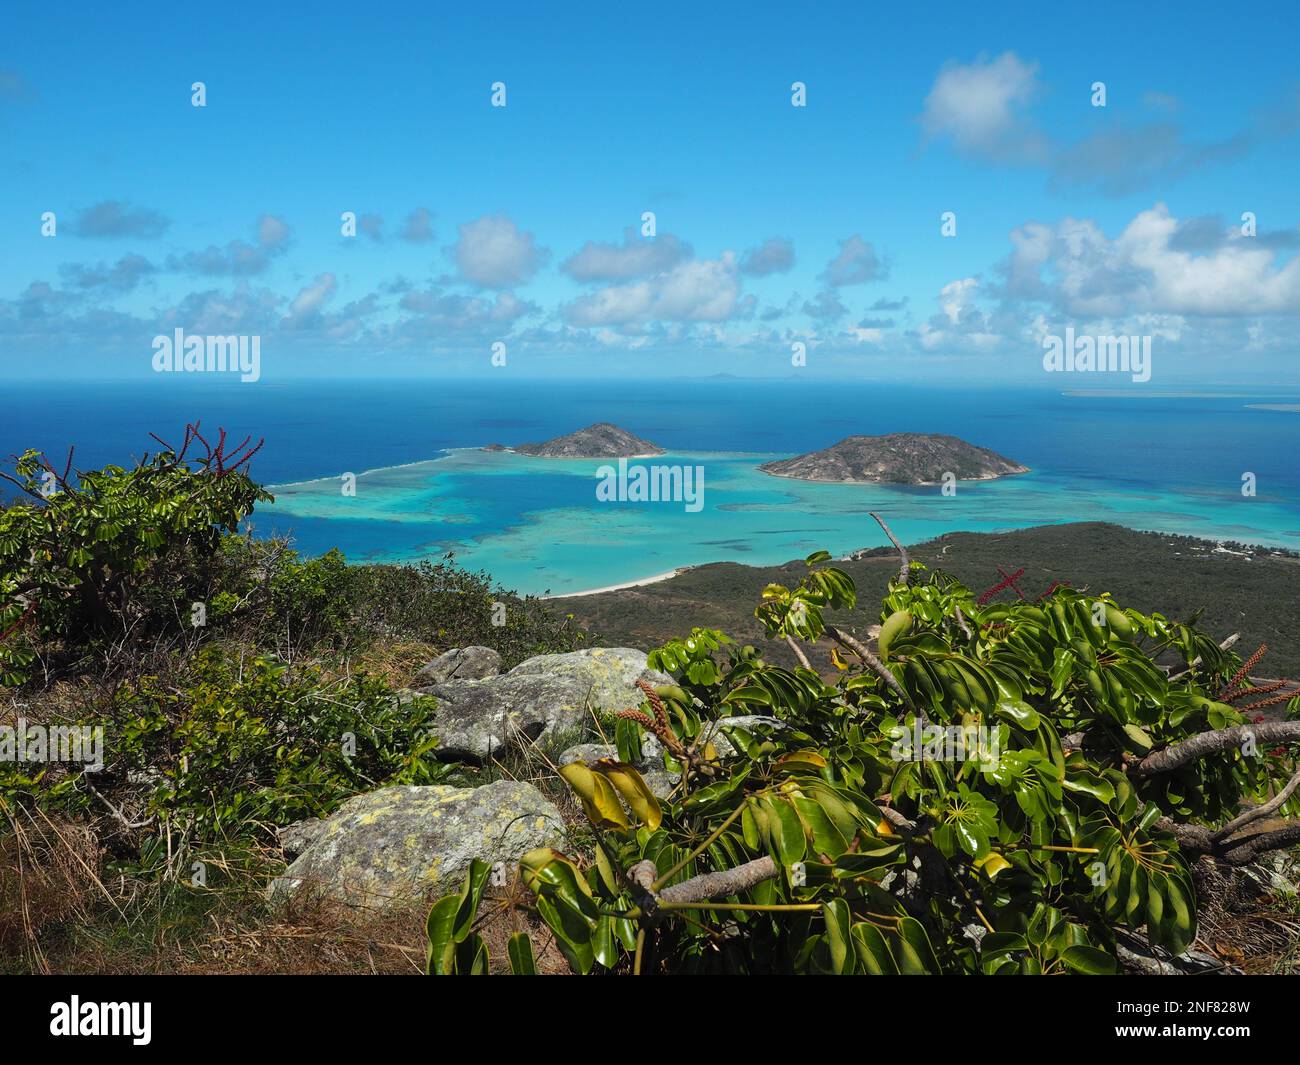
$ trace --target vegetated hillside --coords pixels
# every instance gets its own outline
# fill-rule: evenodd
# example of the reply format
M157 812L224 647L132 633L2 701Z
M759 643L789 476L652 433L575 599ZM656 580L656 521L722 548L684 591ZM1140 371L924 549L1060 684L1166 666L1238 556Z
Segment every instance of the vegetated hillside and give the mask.
M764 464L759 469L773 475L819 481L920 484L940 483L947 473L958 479L983 480L1028 472L1028 468L988 449L976 446L951 435L940 434L897 433L877 436L853 435L826 449Z
M1219 550L1214 542L1166 534L1139 532L1104 523L1071 523L993 534L953 533L909 549L914 560L945 570L980 592L1002 581L999 566L1009 575L1024 567L1016 583L1028 599L1038 598L1055 580L1097 593L1107 590L1128 606L1183 621L1204 607L1203 629L1223 637L1238 631L1246 654L1263 642L1271 649L1260 668L1266 676L1300 675L1300 557L1267 549L1250 550L1232 543ZM782 566L756 567L727 562L696 567L669 580L642 587L562 600L563 608L606 641L650 648L695 626L717 628L762 648L774 660L793 665L793 657L782 642L765 640L752 612L765 584L796 582L806 569L800 560ZM897 568L897 554L887 545L855 560L837 564L854 578L862 604L878 603ZM838 620L861 627L878 620L859 611ZM997 596L1004 601L1016 599L1010 588Z
M598 423L584 429L543 442L517 445L513 450L520 454L537 457L570 458L607 458L632 457L663 454L663 448L610 423Z
M824 610L855 598L828 554L768 571L709 565L667 585L628 591L651 645L701 622L756 638L750 609L769 576L783 581L760 608L765 635L798 642L823 667L834 640L842 669L833 687L702 635L653 652L593 647L559 603L517 597L446 560L411 566L348 566L338 551L304 561L284 542L240 535L239 524L267 494L244 470L261 446L206 437L191 423L181 441L124 468L59 473L33 451L0 476L24 495L0 515L0 724L75 733L59 758L0 758L0 972L435 972L488 969L550 972L1114 972L1128 950L1141 966L1200 942L1227 945L1180 960L1192 969L1293 970L1294 923L1241 866L1295 842L1289 828L1223 836L1208 829L1279 792L1296 769L1286 744L1300 742L1300 722L1263 719L1264 762L1243 774L1235 727L1266 706L1293 715L1297 698L1273 686L1226 691L1257 663L1216 647L1220 636L1110 605L1104 635L1089 614L1093 569L1111 589L1185 555L1195 593L1243 592L1248 622L1293 631L1275 589L1291 583L1296 557L1247 560L1212 546L1086 525L991 537L948 537L917 552L972 571L977 591L1000 561L1087 559L1071 572L1026 572L1021 581L1071 580L1079 591L1056 590L1051 617L1026 605L981 610L973 591L932 572L895 585L880 606L870 598L896 570L892 548L853 553L861 607L840 629ZM922 773L882 727L922 703L949 729L974 709L1012 737L1005 756L975 741L1006 773ZM966 929L985 916L974 893L993 903L1000 927L1022 927L1047 903L1072 927L1037 947L1011 934L972 953ZM683 919L711 899L742 895L740 906L808 907L807 888L820 915L743 927L721 912ZM897 875L864 900L859 877L913 861L949 872L932 884ZM808 852L843 871L792 891L780 872ZM1136 625L1185 665L1204 665L1175 684L1133 639ZM1197 787L1160 782L1181 767L1192 734L1208 735ZM1098 896L1079 850L1102 856L1126 894ZM889 616L876 651L906 666L897 677L854 637L883 613ZM1083 737L1068 767L1033 747L1070 729ZM655 856L688 855L676 870L649 862L632 820L668 841ZM488 891L494 863L519 863L522 890ZM597 875L593 832L613 869L640 868L635 884ZM1179 602L1157 577L1129 599ZM1195 817L1149 833L1148 800L1157 813ZM934 828L919 821L938 810L974 812ZM426 890L455 890L463 873L466 886L427 908ZM641 895L677 877L644 913ZM752 805L761 822L727 828ZM776 795L767 782L779 773L795 786ZM781 720L740 712L769 705Z

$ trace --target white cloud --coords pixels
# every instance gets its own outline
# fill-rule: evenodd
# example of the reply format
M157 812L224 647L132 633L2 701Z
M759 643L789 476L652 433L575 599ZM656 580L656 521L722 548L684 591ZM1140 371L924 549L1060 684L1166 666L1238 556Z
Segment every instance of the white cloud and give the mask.
M154 209L134 207L124 201L102 201L78 213L69 228L70 232L80 237L99 238L123 238L150 239L162 236L170 226L170 220Z
M740 286L739 273L734 252L726 252L717 260L694 260L678 264L673 269L649 279L618 286L611 286L583 296L565 308L565 316L571 324L582 327L627 325L652 321L671 322L721 322L734 316L740 304Z
M232 240L224 248L212 245L201 251L187 253L181 256L170 256L166 264L170 270L214 276L248 276L264 271L272 259L287 250L292 230L287 223L271 215L262 215L257 222L257 247L243 240Z
M1091 220L1066 219L1053 226L1032 222L1011 233L1013 250L1007 264L1007 293L1010 297L1047 302L1063 313L1078 316L1119 316L1136 313L1218 316L1300 313L1300 256L1283 261L1275 247L1229 229L1221 243L1198 249L1195 242L1179 242L1180 224L1162 203L1138 214L1113 241Z
M839 253L829 262L819 278L832 287L837 287L887 279L889 267L879 259L872 244L856 233L841 241Z
M561 265L561 269L578 281L604 281L625 280L663 272L693 255L691 247L672 234L664 234L652 239L638 237L635 230L629 228L624 231L623 244L588 242Z
M432 213L427 209L420 206L412 210L405 221L401 234L401 239L413 243L428 243L434 239L434 229L432 223Z
M1041 138L1024 119L1023 109L1037 94L1037 64L1022 61L1011 51L992 60L982 57L967 65L950 63L941 70L926 99L921 121L928 135L937 138L950 137L958 148L973 154L1001 157L1024 157L1038 155L1042 148Z
M491 215L459 226L459 239L450 251L458 266L462 278L474 284L490 288L507 288L527 282L544 263L548 253L537 246L533 234L520 230L510 218L504 215Z
M978 278L965 278L952 281L943 287L937 297L939 312L919 327L917 334L923 348L927 350L955 347L979 350L988 350L998 346L1005 339L994 330L988 318L975 301L981 287Z
M156 272L154 266L145 258L137 254L129 254L122 257L112 266L103 263L93 266L75 263L62 266L59 270L68 284L83 290L97 290L117 294L131 291L146 277Z
M268 214L264 214L258 220L258 240L262 247L269 249L275 249L287 242L291 231L289 226L284 220Z
M742 257L740 267L742 273L754 276L764 276L787 271L794 266L794 248L792 240L781 238L769 238L758 247L747 250Z
M337 289L337 279L333 273L322 273L316 277L312 283L301 289L291 302L286 321L290 324L299 324L312 318L333 295Z

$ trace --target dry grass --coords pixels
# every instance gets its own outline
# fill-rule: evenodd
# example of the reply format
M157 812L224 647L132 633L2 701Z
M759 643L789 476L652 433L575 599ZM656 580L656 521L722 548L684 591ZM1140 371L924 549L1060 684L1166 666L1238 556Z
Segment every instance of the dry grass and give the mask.
M339 676L364 672L379 679L393 689L407 688L415 673L434 658L447 649L431 643L414 640L376 640L372 645L349 659L343 670L336 667L326 673Z
M1198 945L1249 974L1258 975L1300 972L1300 899L1269 890L1244 871L1223 869L1202 858L1194 867L1198 898Z
M145 881L124 875L101 878L94 835L85 827L51 823L38 833L20 813L19 830L0 841L0 952L6 957L5 968L16 972L86 974L411 974L423 971L425 904L393 908L376 914L314 898L276 907L266 903L261 892L270 878L285 867L278 851L202 855L215 887L198 887L174 881Z
M306 893L284 904L267 904L262 889L284 866L282 853L272 849L202 854L213 887L197 887L173 880L159 882L103 873L99 843L88 827L48 821L20 810L14 831L0 840L0 970L13 973L239 975L412 975L424 973L426 902L390 906L376 913ZM476 927L487 944L493 972L508 972L506 942L515 932L526 931L532 939L539 972L556 974L570 971L550 931L527 906L532 894L517 881L508 888L488 890Z
M0 954L22 960L22 966L36 972L53 972L42 943L43 932L53 925L87 919L99 903L110 898L100 878L101 854L97 837L88 826L51 820L43 814L17 810L10 832L0 838Z

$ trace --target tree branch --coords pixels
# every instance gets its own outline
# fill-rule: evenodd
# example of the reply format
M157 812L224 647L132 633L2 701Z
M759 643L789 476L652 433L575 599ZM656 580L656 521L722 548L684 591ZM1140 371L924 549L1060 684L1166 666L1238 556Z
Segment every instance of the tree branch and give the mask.
M813 668L808 658L804 652L790 635L786 634L785 639L790 648L804 669L812 670Z
M884 664L863 644L853 636L835 626L826 626L825 631L832 638L858 655L862 660L894 693L900 697L908 708L913 710L917 709L910 696Z
M1187 668L1178 673L1169 675L1167 679L1172 682L1190 674L1202 661L1201 657L1197 656L1188 664ZM1220 650L1228 650L1238 642L1240 638L1239 633L1233 633L1219 644Z
M1300 770L1298 770L1283 789L1271 800L1264 804L1247 811L1215 832L1214 838L1217 843L1234 834L1248 824L1267 816L1281 807L1300 785Z
M966 621L959 605L955 605L955 615L959 628L967 639L972 639L972 633Z
M738 894L778 875L780 870L771 856L764 856L729 870L702 874L663 889L659 897L662 902L678 903L698 901Z
M1242 866L1250 863L1263 854L1300 843L1300 821L1286 821L1281 827L1244 836L1240 835L1221 840L1216 839L1216 831L1206 827L1179 823L1165 817L1158 820L1154 827L1173 835L1181 851L1192 857L1206 855L1231 866Z
M1197 759L1241 747L1248 739L1257 743L1293 742L1300 741L1300 721L1286 721L1249 724L1203 733L1153 753L1129 767L1129 775L1139 778L1170 771Z
M899 553L900 559L899 582L904 586L908 585L910 577L910 560L906 548L900 543L884 520L876 512L869 512L871 516L880 526Z

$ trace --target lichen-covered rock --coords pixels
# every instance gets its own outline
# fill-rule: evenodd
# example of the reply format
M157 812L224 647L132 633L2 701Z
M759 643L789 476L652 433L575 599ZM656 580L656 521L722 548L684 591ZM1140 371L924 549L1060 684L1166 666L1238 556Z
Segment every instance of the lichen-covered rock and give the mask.
M526 852L537 847L564 845L564 825L559 811L530 783L501 781L475 788L444 786L393 786L353 797L327 819L298 823L282 831L281 839L298 854L283 874L272 881L267 893L275 901L302 892L318 893L360 907L378 909L397 902L418 900L458 889L473 858L512 865Z
M452 680L479 680L496 676L500 673L501 659L499 653L491 648L475 645L448 651L429 662L416 673L412 683L416 689L427 688Z
M428 690L438 701L435 717L439 757L486 759L510 744L520 744L548 735L582 729L589 721L586 686L573 677L537 673L497 677L480 680L451 681Z
M637 707L645 697L635 685L639 678L655 686L674 683L673 679L662 673L648 668L647 654L635 648L586 648L569 653L534 656L509 671L507 676L540 675L575 679L585 687L587 700L591 707L610 713Z
M563 767L576 762L582 762L588 764L604 759L618 759L618 751L616 746L597 743L585 743L572 746L561 753L557 761L558 767Z
M278 842L286 858L292 860L307 850L326 823L324 819L312 818L281 827L277 833Z

